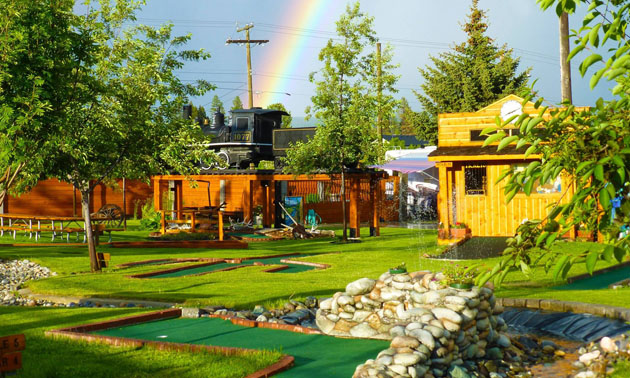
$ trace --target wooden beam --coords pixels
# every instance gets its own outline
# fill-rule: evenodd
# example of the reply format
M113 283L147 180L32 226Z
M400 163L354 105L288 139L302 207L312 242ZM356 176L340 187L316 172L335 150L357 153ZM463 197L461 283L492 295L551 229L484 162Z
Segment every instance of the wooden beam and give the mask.
M350 182L350 196L349 217L349 221L350 237L360 237L360 211L359 207L360 191L360 180L356 178L353 178L349 180Z
M448 190L449 187L448 183L447 166L439 166L439 190L437 198L438 213L438 217L439 221L444 227L445 232L448 236L449 230Z

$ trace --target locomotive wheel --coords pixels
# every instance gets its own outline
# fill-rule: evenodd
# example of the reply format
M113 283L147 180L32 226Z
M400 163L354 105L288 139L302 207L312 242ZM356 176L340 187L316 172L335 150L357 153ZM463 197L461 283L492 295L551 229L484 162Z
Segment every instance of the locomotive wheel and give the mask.
M217 153L218 158L227 164L223 165L225 166L217 165L217 167L218 169L223 170L229 168L230 164L230 159L228 154L224 151L221 151Z

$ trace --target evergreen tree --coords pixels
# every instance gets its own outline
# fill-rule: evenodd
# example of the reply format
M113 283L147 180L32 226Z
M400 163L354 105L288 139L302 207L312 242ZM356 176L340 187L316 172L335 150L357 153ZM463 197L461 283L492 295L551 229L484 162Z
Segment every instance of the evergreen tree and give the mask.
M417 134L418 124L418 117L417 113L413 111L409 105L408 100L404 97L402 97L397 108L398 112L399 126L397 132L402 135L410 135Z
M290 112L288 112L285 106L281 103L275 103L267 106L268 109L280 110L289 113L289 115L287 116L282 116L282 128L291 128L292 116L291 118Z
M486 22L486 11L478 9L478 0L473 0L468 20L462 27L469 39L458 45L451 51L430 57L434 67L428 66L419 70L425 81L421 86L422 93L414 91L424 109L419 116L420 125L417 136L432 143L437 143L437 115L440 113L476 111L506 95L521 91L526 85L529 69L517 74L520 59L512 57L512 50L505 45L498 47L486 33L488 26Z
M213 99L212 99L210 111L213 113L218 111L222 113L225 113L225 109L224 105L218 96L219 95L214 95Z
M236 96L233 101L232 104L232 106L230 110L234 110L243 109L243 105L241 100L239 96Z

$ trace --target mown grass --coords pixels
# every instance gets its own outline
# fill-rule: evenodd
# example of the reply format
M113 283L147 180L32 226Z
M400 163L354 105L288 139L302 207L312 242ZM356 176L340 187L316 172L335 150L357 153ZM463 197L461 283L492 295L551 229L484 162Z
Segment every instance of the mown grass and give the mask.
M148 347L137 348L127 347L116 347L80 341L49 338L43 335L46 330L99 321L136 314L147 310L135 309L53 308L0 307L0 335L7 335L24 333L26 337L26 349L22 352L23 360L23 369L18 372L17 377L89 377L93 378L108 377L172 377L176 376L195 377L241 377L263 368L279 360L281 353L273 351L262 351L255 353L226 357L220 354L206 353L171 352L161 351Z
M389 268L405 262L410 270L440 270L450 262L428 258L441 252L445 247L438 247L436 231L383 227L379 238L363 237L360 243L338 244L329 239L295 240L250 243L249 248L238 250L137 248L113 248L102 245L97 250L112 253L112 265L151 259L198 257L232 257L261 256L285 253L307 253L316 255L302 258L308 261L329 264L331 268L290 274L266 273L256 266L199 276L155 279L131 279L127 275L163 269L167 266L146 265L128 269L108 268L97 274L90 273L86 246L73 247L58 239L53 246L0 247L0 259L28 259L53 269L59 276L31 282L27 285L33 292L62 295L123 298L131 301L143 299L178 302L187 305L206 305L217 304L239 308L250 308L259 303L271 308L282 305L288 298L301 299L309 295L325 297L343 289L348 282L363 277L377 277ZM44 338L44 330L136 313L140 309L100 309L0 308L0 335L26 332L28 345L21 376L34 377L81 376L107 377L114 376L134 377L145 376L240 376L276 361L280 353L266 352L248 359L161 352L147 349L119 348ZM630 307L630 289L569 291L554 290L553 286L565 282L557 282L539 265L532 268L531 277L526 277L520 270L510 273L502 287L496 289L496 295L504 297L547 298ZM577 254L602 247L594 243L562 242L553 247L561 254ZM114 233L114 240L145 240L149 232L136 229L136 222L130 222L130 231ZM586 272L583 263L573 267L569 276ZM32 243L28 236L18 235L16 243ZM484 261L487 266L495 265L499 258L491 258ZM14 243L13 238L5 236L0 243ZM600 260L597 269L612 265ZM627 365L619 364L619 371L627 371ZM459 263L465 265L479 261L466 260ZM362 229L362 235L368 235L368 229ZM46 233L41 243L48 242Z
M91 297L105 297L176 302L188 305L222 305L240 308L251 308L255 305L278 306L289 298L300 299L310 295L324 297L343 289L348 282L363 277L377 277L389 268L405 262L410 270L440 270L449 262L429 258L445 249L437 246L435 230L413 230L383 226L380 238L363 237L361 243L335 244L332 239L290 240L270 242L251 242L248 249L227 250L211 249L114 248L102 245L97 250L112 253L112 266L124 263L152 259L198 257L232 257L261 256L288 253L305 253L317 255L301 258L307 261L329 264L331 268L288 274L262 272L266 267L252 266L231 271L184 277L135 279L126 276L167 268L164 266L147 265L126 269L108 268L98 274L90 274L86 246L73 247L61 242L52 247L5 247L0 250L0 258L26 258L46 266L57 272L60 276L28 283L28 288L37 293ZM497 289L497 295L505 297L542 298L588 302L630 307L630 289L604 290L555 290L551 287L564 282L553 282L553 277L545 272L541 263L526 277L520 270L510 273L502 287ZM602 248L599 244L567 241L558 243L554 248L561 254L574 254ZM149 232L137 230L135 221L130 221L130 231L114 233L115 240L145 240ZM577 264L570 270L570 276L587 272L583 264ZM499 258L485 259L484 264L492 267ZM600 260L597 269L612 265ZM465 265L479 261L466 261L459 263ZM362 235L368 235L368 229L362 229ZM0 241L13 240L5 236ZM22 239L16 242L28 241L28 237Z

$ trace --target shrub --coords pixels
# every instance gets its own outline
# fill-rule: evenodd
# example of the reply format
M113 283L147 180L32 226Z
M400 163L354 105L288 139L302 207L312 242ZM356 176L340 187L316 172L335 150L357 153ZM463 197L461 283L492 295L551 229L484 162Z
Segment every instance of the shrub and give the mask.
M153 201L148 200L142 207L142 218L140 224L140 228L143 230L149 230L151 231L159 229L161 221L161 214L155 210L154 206Z

